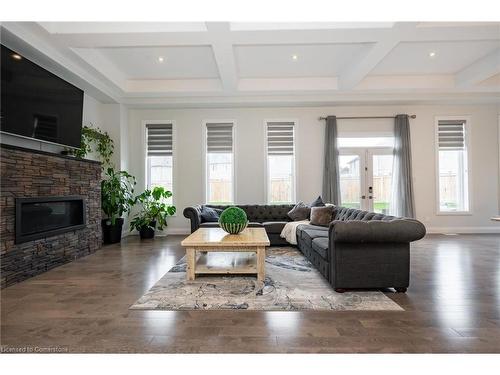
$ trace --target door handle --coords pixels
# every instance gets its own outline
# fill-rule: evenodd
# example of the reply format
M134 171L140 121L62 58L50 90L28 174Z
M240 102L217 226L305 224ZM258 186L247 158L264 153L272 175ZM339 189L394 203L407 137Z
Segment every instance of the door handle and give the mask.
M374 197L370 196L367 198L371 199Z
M363 199L366 199L366 196L364 195L360 197Z

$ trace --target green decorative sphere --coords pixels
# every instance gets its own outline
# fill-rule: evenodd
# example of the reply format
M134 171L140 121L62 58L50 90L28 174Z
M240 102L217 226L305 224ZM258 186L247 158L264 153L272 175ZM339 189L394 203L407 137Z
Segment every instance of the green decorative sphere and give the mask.
M219 224L222 229L227 232L231 234L237 234L244 230L248 224L248 220L245 211L238 207L231 206L225 209L221 214L219 218Z

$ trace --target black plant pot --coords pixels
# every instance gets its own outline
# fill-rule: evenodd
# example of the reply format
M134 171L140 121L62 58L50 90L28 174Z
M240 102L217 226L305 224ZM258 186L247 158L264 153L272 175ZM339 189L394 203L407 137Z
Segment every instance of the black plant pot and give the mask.
M101 223L102 227L103 241L104 244L112 244L121 242L122 230L124 220L123 218L119 218L115 220L115 225L111 225L111 220L107 219L103 219Z
M155 234L155 230L156 222L154 221L150 223L150 227L146 227L142 228L139 230L140 238L143 239L150 239L154 238Z

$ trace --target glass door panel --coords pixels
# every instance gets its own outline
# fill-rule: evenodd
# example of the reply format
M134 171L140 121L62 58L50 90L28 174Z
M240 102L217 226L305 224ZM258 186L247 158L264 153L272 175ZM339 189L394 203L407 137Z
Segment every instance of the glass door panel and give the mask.
M341 205L346 207L359 209L378 213L389 214L392 191L392 167L393 161L392 148L380 147L374 147L372 148L340 148L339 154Z
M341 205L345 207L360 209L362 208L362 190L361 167L362 158L356 154L344 154L339 156L340 178Z
M381 154L380 151L372 151L368 153L371 159L372 170L368 177L372 182L368 188L368 192L369 204L373 207L369 207L370 210L377 213L389 214L392 189L392 175L393 157L392 153Z

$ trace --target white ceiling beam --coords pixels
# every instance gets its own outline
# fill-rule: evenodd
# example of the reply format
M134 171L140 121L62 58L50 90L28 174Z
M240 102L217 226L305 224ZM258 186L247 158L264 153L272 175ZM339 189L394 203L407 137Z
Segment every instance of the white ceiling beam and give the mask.
M350 65L340 73L340 77L339 81L341 89L345 90L354 88L358 84L376 67L378 63L384 59L393 48L401 42L402 38L415 30L416 23L401 23L399 24L395 24L392 30L386 30L385 35L371 48L369 52L356 63Z
M91 66L102 74L120 88L121 90L126 91L126 86L127 78L123 72L108 59L97 49L81 49L77 48L75 49L71 49L73 53L80 57L83 61Z
M226 35L234 45L260 44L321 44L350 43L371 43L376 42L385 36L392 29L386 28L362 29L329 29L307 30L243 30L231 31L228 26ZM95 48L118 47L200 45L210 44L210 34L205 31L188 31L162 32L146 31L142 32L84 33L79 32L69 33L56 33L50 34L52 38L70 47L79 48ZM415 27L412 33L402 36L401 41L425 42L434 41L457 41L500 40L500 24L489 24L484 26L456 27Z
M108 22L99 22L91 21L89 22L38 22L38 24L52 34L84 34L127 33L162 32L193 32L206 31L205 22L118 22L114 21Z
M142 33L109 33L87 34L76 33L74 34L51 34L51 37L55 40L70 47L77 48L99 48L134 47L171 46L209 45L209 36L207 32L144 32Z
M238 45L252 45L263 44L267 45L278 44L325 44L348 43L372 43L377 41L386 34L388 29L348 29L344 30L334 29L325 29L321 30L280 30L266 31L262 30L256 31L232 31L231 36L233 44Z
M224 90L228 92L233 92L237 90L238 81L236 63L232 43L229 34L230 34L229 30L230 24L226 22L208 22L206 25L210 38L215 60L218 67L220 77Z
M471 86L481 82L495 75L500 73L500 47L498 49L487 55L460 71L455 76L455 80L456 86L461 88Z
M433 41L483 41L500 40L500 23L490 23L485 25L465 26L467 27L454 26L446 27L442 26L430 27L419 24L413 32L403 37L402 41L426 42Z
M371 92L359 93L346 93L302 95L256 95L202 96L143 97L130 97L126 96L122 99L122 103L132 108L201 108L226 107L285 107L308 106L314 107L340 105L358 105L397 104L406 105L443 103L447 104L498 103L500 98L498 93L491 93L487 95L480 93L453 93L445 92L431 93L425 92L413 92L402 96L400 92L392 93L386 93L382 92L375 95Z
M437 41L477 41L500 40L500 24L492 24L485 26L476 26L464 28L454 27L416 27L418 23L398 23L393 29L387 28L365 29L333 29L311 30L297 30L251 31L232 31L231 35L234 45L259 44L324 44L347 43L371 43L376 42L382 39L389 33L402 25L411 25L412 32L404 35L400 35L401 41L406 41L415 42L420 41L424 42Z

